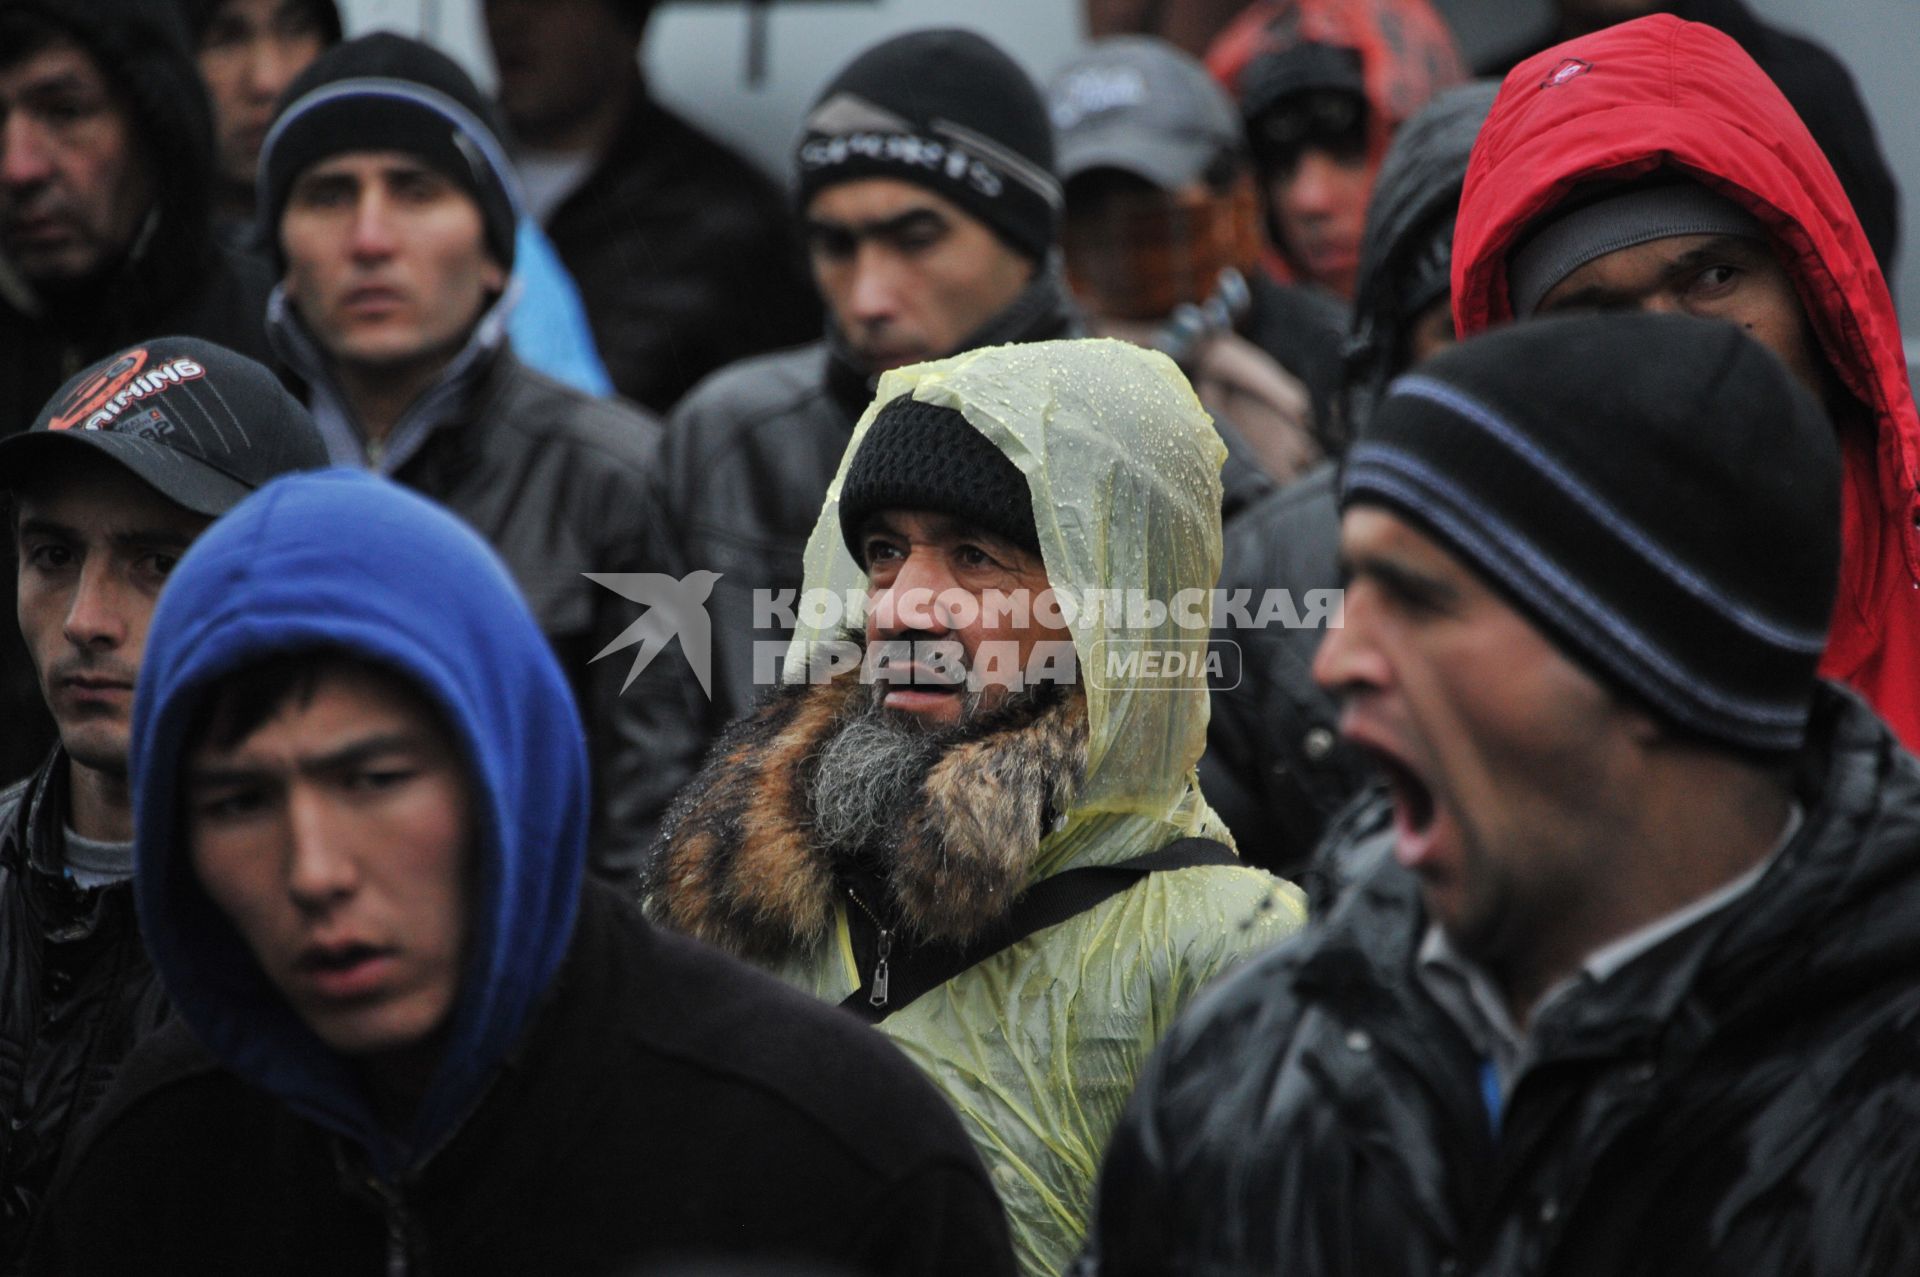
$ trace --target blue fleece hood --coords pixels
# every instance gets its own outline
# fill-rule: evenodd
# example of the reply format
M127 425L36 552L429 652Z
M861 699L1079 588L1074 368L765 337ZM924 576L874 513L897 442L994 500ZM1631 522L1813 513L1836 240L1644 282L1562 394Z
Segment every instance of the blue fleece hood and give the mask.
M474 1105L495 1069L523 1034L568 948L583 878L589 795L584 737L569 686L504 565L481 539L449 512L389 481L359 471L335 470L287 477L264 486L208 529L183 557L162 594L151 625L135 705L131 758L136 808L136 896L143 932L171 998L189 1026L229 1069L324 1127L359 1143L383 1178L398 1178L440 1146ZM226 676L276 654L321 647L344 651L397 672L439 707L462 750L473 794L476 837L467 952L444 1055L411 1130L398 1140L382 1130L352 1072L292 1011L199 883L182 832L180 761L186 732L211 687Z

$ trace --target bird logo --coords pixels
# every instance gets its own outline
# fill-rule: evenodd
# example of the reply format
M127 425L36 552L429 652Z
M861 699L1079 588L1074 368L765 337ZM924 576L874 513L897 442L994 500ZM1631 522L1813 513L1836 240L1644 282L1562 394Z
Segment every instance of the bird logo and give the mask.
M639 647L621 690L623 694L675 636L705 694L711 700L711 622L704 605L722 574L699 569L680 579L663 573L583 573L590 580L649 609L591 658L591 663L630 646Z

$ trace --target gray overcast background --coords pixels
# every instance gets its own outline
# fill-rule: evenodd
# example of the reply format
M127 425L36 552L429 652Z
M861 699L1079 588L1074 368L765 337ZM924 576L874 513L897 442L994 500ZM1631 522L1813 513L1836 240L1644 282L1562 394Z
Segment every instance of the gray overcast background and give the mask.
M792 132L819 85L855 52L885 35L919 26L956 24L975 28L1005 44L1038 77L1044 77L1085 39L1079 0L873 0L774 3L765 18L767 75L760 86L746 84L749 26L746 4L733 2L674 3L668 0L655 17L646 53L650 79L661 97L783 175ZM1845 62L1858 81L1885 151L1902 186L1904 231L1895 293L1912 359L1920 359L1920 72L1920 0L1747 0L1769 20L1815 37ZM385 28L426 35L466 63L486 83L492 75L475 0L341 0L350 34ZM1546 0L1435 0L1454 24L1469 58L1537 24Z

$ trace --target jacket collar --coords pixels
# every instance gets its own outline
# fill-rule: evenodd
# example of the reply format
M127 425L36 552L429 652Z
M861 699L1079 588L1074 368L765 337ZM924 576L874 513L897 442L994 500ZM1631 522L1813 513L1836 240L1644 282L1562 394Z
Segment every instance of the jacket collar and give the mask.
M737 954L773 960L813 946L827 934L839 895L839 870L832 852L813 841L808 791L824 741L864 704L871 687L852 674L827 683L783 686L756 712L731 727L715 747L709 763L673 807L646 875L651 908L673 926ZM964 943L1000 919L1038 871L1042 845L1073 805L1073 791L1084 769L1087 740L1084 697L1074 696L948 750L927 774L914 805L898 817L905 834L887 861L887 906L913 938Z
M19 785L16 802L9 812L10 819L0 831L0 859L19 869L31 868L44 873L64 831L68 759L62 746L56 744L47 758L34 773Z
M391 477L417 455L435 432L457 421L508 351L507 320L518 299L520 284L516 275L503 295L483 313L465 344L395 424L377 458L371 455L354 414L332 373L332 363L286 296L284 285L276 285L268 302L267 333L274 352L307 387L309 404L333 464L367 468Z
M1049 263L1010 304L961 342L954 353L992 346L1085 336L1085 323L1071 299L1057 264ZM855 419L873 399L879 378L858 364L843 334L828 315L826 338L828 354L826 376L829 393Z
M1908 921L1920 908L1920 763L1903 752L1891 732L1853 693L1822 683L1793 785L1806 814L1798 832L1777 854L1758 883L1713 920L1676 939L1661 962L1636 963L1593 992L1555 1000L1533 1023L1534 1058L1569 1058L1691 1050L1727 1023L1765 1014L1807 988L1871 987L1920 962L1920 937ZM1303 995L1392 1030L1417 1002L1424 1023L1428 1007L1412 971L1428 921L1415 876L1384 856L1334 904L1324 926L1305 942L1298 983ZM1368 840L1392 835L1368 824Z

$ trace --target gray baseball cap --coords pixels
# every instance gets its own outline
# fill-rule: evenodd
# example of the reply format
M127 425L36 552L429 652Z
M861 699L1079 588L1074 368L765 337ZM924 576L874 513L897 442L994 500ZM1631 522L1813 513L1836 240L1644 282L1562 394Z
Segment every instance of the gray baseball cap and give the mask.
M1099 39L1088 52L1063 65L1048 82L1047 99L1056 137L1057 169L1064 181L1096 168L1112 168L1132 173L1164 189L1179 188L1200 179L1220 153L1245 151L1241 122L1228 97L1197 59L1156 37L1129 35Z

